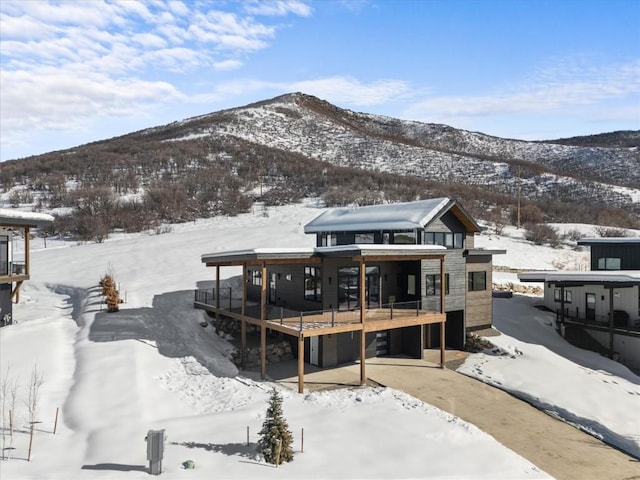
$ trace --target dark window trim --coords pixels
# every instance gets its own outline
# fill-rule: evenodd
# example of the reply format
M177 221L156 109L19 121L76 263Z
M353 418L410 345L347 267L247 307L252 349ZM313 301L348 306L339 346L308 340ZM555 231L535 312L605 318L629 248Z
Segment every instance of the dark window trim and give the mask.
M486 271L476 271L468 273L468 291L472 292L473 291L483 291L487 290L487 286Z
M318 302L322 301L321 271L320 267L310 266L304 266L304 282L303 287L304 295L304 299Z

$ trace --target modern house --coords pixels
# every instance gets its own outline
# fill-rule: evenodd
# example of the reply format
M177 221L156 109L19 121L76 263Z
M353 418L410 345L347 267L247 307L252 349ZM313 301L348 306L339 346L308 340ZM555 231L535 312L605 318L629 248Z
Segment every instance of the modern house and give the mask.
M12 300L19 301L19 293L22 283L30 278L30 258L29 251L30 229L49 224L54 220L51 215L19 211L11 209L0 209L0 326L13 323ZM24 257L19 261L14 258L14 240L22 237Z
M365 359L373 356L403 354L422 358L424 348L440 348L442 364L445 347L460 349L464 347L467 332L490 327L492 323L492 255L505 252L474 249L474 236L481 228L456 201L447 197L406 203L328 209L304 227L305 233L316 235L316 248L260 249L211 253L202 256L202 262L216 269L216 279L220 279L220 267L241 266L243 271L242 292L236 302L221 297L219 281L214 291L196 290L195 307L241 321L242 354L245 350L247 325L257 325L261 334L261 373L265 375L265 338L267 328L288 335L298 340L299 391L303 389L303 361L325 368L360 359L361 383L365 381Z
M530 272L518 274L520 280L526 282L544 282L544 305L556 313L558 330L565 337L567 328L583 330L607 350L612 358L616 358L631 368L640 369L640 238L600 238L579 240L577 245L590 246L591 271Z

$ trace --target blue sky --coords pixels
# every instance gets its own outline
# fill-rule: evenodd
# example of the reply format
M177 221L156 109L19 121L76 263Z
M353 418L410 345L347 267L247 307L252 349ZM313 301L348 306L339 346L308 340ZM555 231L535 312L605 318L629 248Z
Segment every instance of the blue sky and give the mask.
M640 0L466 0L176 1L89 1L1 0L0 5L0 159L5 160L66 148L297 91L315 95L340 107L358 111L451 126L509 138L548 139L626 129L640 130Z

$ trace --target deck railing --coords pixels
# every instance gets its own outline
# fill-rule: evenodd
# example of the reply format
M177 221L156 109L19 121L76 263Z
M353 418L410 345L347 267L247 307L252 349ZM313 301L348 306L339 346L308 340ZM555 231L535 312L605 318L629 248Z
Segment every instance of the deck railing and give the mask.
M2 261L0 264L0 275L24 275L26 269L25 262L21 261L11 261L13 262Z
M305 311L299 311L286 308L282 306L266 305L266 321L275 322L295 328L304 329L360 323L361 319L360 308L346 309L336 309ZM422 310L420 301L411 301L407 302L397 302L372 306L365 309L365 319L372 321L402 319L428 314L436 314L440 311ZM221 289L219 308L215 298L215 291L209 290L195 290L195 302L215 307L223 311L238 313L242 306L242 299L233 298L231 289ZM261 318L260 305L255 302L246 302L244 311L246 316L256 319Z

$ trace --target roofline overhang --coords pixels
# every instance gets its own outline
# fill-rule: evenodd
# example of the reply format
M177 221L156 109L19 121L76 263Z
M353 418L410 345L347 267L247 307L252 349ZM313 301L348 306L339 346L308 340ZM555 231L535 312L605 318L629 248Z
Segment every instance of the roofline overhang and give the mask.
M446 248L441 246L427 245L398 245L368 244L366 245L349 245L325 247L318 247L311 249L301 249L297 251L270 249L244 250L214 253L202 255L201 260L207 266L238 266L246 264L285 264L308 263L321 263L323 258L343 258L384 261L419 260L429 258L442 258L446 253Z
M468 256L476 256L497 255L506 254L506 250L500 249L493 249L489 250L489 249L474 248L472 249L467 249L464 253Z

